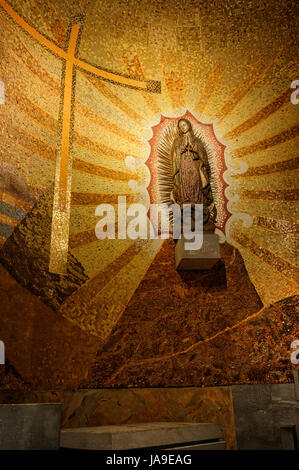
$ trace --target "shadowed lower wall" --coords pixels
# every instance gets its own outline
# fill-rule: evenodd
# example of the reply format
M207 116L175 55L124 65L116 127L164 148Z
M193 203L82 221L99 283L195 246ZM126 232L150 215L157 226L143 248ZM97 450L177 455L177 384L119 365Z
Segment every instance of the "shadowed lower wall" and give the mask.
M165 389L109 390L105 389L99 390L81 390L76 392L68 391L63 392L55 391L42 392L32 391L0 391L0 403L7 403L62 402L62 428L73 427L121 424L164 421L169 422L198 422L219 423L226 441L228 449L234 449L236 444L235 440L234 423L231 388L226 387L200 388Z

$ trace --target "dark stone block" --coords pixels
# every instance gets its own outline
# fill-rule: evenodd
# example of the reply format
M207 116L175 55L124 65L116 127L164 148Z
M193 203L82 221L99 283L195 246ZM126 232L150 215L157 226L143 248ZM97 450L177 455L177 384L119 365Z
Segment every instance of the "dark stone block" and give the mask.
M175 249L175 254L176 270L208 270L212 268L217 262L220 258L220 247L218 237L216 234L203 234L203 240L202 247L196 250L190 249L186 249L185 244L189 242L183 237L177 241Z
M235 422L237 445L238 450L277 450L294 449L299 447L298 437L299 425L299 404L295 397L295 388L293 383L288 384L243 385L232 387L232 392Z
M59 449L61 413L61 404L57 403L46 404L4 404L0 405L0 450L55 450Z

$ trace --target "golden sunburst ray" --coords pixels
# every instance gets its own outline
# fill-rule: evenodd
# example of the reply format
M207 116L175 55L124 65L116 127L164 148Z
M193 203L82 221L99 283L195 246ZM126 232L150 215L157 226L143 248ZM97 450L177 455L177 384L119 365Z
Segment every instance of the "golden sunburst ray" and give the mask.
M9 149L9 141L6 137L0 140L0 158L3 163L6 163L14 167L18 173L25 179L36 199L44 192L45 188L49 186L53 180L53 177L55 168L54 164L48 160L40 159L38 166L39 171L31 171L29 174L28 168L37 163L36 159L31 152L26 151L23 147L14 147L13 149Z
M225 70L218 62L216 62L203 87L198 100L194 108L196 113L200 116L204 111L209 102L209 101L221 83L221 80Z
M299 197L299 189L282 189L278 190L244 190L240 192L240 197L246 199L255 200L274 201L272 200L280 201L284 201L293 202L298 201Z
M84 311L86 306L87 308L90 303L90 299L93 299L105 286L109 282L113 279L122 268L128 264L131 260L140 250L136 246L135 242L131 241L124 250L114 258L110 259L110 260L105 267L98 271L92 276L77 290L69 297L65 301L61 306L59 311L63 314L64 312L68 312L70 307L76 311L72 313L76 315L81 311ZM79 303L76 302L80 299Z
M108 157L112 157L118 160L124 160L128 154L119 150L115 150L108 146L102 143L97 142L83 135L76 131L73 132L74 143L93 152L93 153L101 155ZM134 158L140 158L137 155L133 155Z
M257 257L264 263L270 266L271 268L287 278L299 283L299 270L296 265L293 264L280 257L268 249L262 247L253 240L249 238L243 233L235 230L232 234L233 240Z
M244 213L248 214L252 216L263 216L268 217L273 219L286 220L290 222L297 222L298 216L296 209L296 205L288 201L278 200L274 200L273 198L269 204L269 200L257 199L249 199L239 198L238 201L232 203L232 210L238 213Z
M299 169L299 157L296 157L278 162L274 163L257 166L252 166L248 168L248 170L241 174L237 175L232 175L232 178L239 179L256 176L255 177L277 173L293 171Z
M39 106L34 103L27 97L21 92L15 84L12 85L8 82L6 87L8 92L8 101L13 105L17 105L20 110L21 110L32 119L38 122L38 124L55 133L57 133L58 129L58 120L56 119L46 111Z
M87 75L88 80L96 90L100 93L117 108L121 110L124 113L132 120L136 123L141 126L143 125L143 117L139 114L125 102L121 99L118 96L115 92L110 89L108 84L104 83L105 82L97 78Z
M75 323L83 329L103 339L107 338L113 327L118 321L128 302L134 293L142 277L162 244L161 240L152 240L144 246L136 246L136 243L130 244L126 250L108 264L105 268L98 272L65 301L60 307L59 312L71 321ZM85 310L89 312L87 322L84 318Z
M138 53L134 49L134 52L129 53L128 51L124 51L121 57L126 67L126 70L130 77L131 76L140 79L146 79L144 72ZM157 114L161 114L161 109L153 95L146 92L140 92L143 99L152 113Z
M259 194L260 191L270 191L270 197L280 198L284 194L280 193L283 190L290 190L298 188L299 169L289 172L285 172L269 174L264 175L257 177L254 176L236 180L232 181L235 188L237 182L238 189L238 193L243 196L243 191L251 191L251 197L253 197L257 191L257 198L260 198L263 193ZM272 191L277 191L277 195L271 196ZM290 197L287 194L286 197Z
M97 206L102 203L117 204L118 200L118 196L127 196L127 202L130 203L134 202L134 193L121 193L123 194L115 193L100 193L98 192L94 193L90 192L86 192L72 191L71 202L71 206L87 206L85 205Z
M136 175L128 171L125 172L110 168L106 168L101 165L93 163L80 159L78 157L74 159L73 165L73 169L81 172L113 180L122 181L129 181L129 179L135 179Z
M281 144L289 140L293 139L299 135L299 124L291 127L280 132L279 133L264 139L260 141L240 148L234 149L231 152L231 156L234 158L242 158L245 156L261 151L269 149L269 147L273 147Z
M276 270L275 270L268 264L262 262L260 258L238 244L236 244L237 249L239 250L245 263L249 275L251 279L254 279L255 287L265 306L272 304L288 297L292 297L293 295L297 295L298 289L298 283L284 276Z
M29 50L21 40L21 39L15 36L13 43L9 44L10 47L15 56L30 70L32 74L36 76L46 85L48 89L54 92L59 96L61 87L59 81L58 83L54 77L43 68L39 61L33 56Z
M234 91L232 95L215 115L215 118L219 120L220 122L224 119L234 110L237 105L248 93L253 87L257 85L262 79L270 69L282 53L283 47L282 47L268 64L261 58L254 64L238 88Z
M78 112L80 115L93 122L98 126L102 127L103 129L107 130L128 141L136 144L140 144L141 142L140 138L135 136L134 134L112 122L103 116L98 114L98 113L78 100L75 100L75 112Z
M250 227L242 227L242 233L262 248L269 250L275 255L284 260L292 265L297 266L297 253L298 241L296 235L292 236L286 235L280 232L281 231L270 230L261 226L257 224L253 223Z
M58 14L55 8L55 4L50 4L47 2L42 2L39 0L34 0L34 6L36 6L39 12L44 24L46 28L50 30L52 36L56 42L60 45L64 46L67 36L67 29L65 25L61 20L61 18Z
M95 229L94 227L91 229L85 230L80 232L72 233L70 234L69 239L69 249L72 250L76 248L79 248L88 245L88 244L98 242L98 240L95 233Z
M181 56L177 53L175 57L173 55L169 56L165 54L161 56L161 62L162 74L168 96L169 96L172 107L173 112L177 112L186 108L186 96L183 64Z
M276 219L269 217L254 215L253 218L253 224L254 224L266 230L273 231L285 235L289 238L297 238L299 234L299 224L295 222L287 221L289 220Z
M102 338L106 338L110 335L111 331L119 321L128 304L139 284L157 253L163 244L163 240L151 240L145 246L140 249L127 265L125 265L109 283L105 285L104 289L98 293L93 300L92 304L96 308L97 316L93 319L91 318L90 326L96 328L97 332Z
M4 128L6 128L9 133L10 139L13 139L14 143L23 148L44 159L54 163L56 162L56 146L47 143L18 126L9 125L0 118L0 122L1 121Z
M289 87L282 93L270 103L257 112L252 116L236 127L225 134L224 138L228 139L232 138L236 138L245 132L254 127L263 121L283 107L285 105L290 102L291 89Z
M133 241L128 239L109 239L107 238L102 240L98 240L94 243L87 243L81 246L74 247L71 252L84 267L85 271L89 278L93 279L95 275L104 270L111 262L113 260L121 255L131 245ZM93 302L91 298L89 302Z

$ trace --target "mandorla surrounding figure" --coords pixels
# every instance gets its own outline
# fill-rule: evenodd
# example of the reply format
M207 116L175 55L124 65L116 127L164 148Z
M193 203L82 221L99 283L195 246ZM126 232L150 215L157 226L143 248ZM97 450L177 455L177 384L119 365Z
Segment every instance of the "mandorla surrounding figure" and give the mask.
M203 231L213 233L215 229L215 224L217 213L210 183L211 174L207 152L203 143L199 138L194 135L190 121L186 119L179 119L178 124L178 135L173 142L171 150L171 157L173 173L173 190L171 191L170 198L172 202L179 204L182 208L183 204L191 204L191 213L194 226L194 212L195 204L203 204Z

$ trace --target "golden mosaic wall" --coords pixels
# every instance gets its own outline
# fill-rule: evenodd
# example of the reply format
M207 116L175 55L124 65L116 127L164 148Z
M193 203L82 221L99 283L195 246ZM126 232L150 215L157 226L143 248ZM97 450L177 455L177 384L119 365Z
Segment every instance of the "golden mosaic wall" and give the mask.
M5 342L8 365L2 379L4 387L50 388L119 386L218 385L230 383L291 380L290 343L299 338L297 309L298 279L296 240L297 231L299 106L291 102L291 83L299 77L295 42L299 30L294 1L248 2L241 0L213 1L189 0L83 0L11 1L0 0L0 85L1 212L0 217L2 310L0 321L0 339ZM219 176L225 188L226 223L220 227L222 262L210 275L179 276L174 269L172 241L145 240L141 243L128 239L98 240L95 235L95 207L104 202L116 205L118 195L127 195L127 202L150 203L151 168L147 165L153 129L165 118L179 118L187 112L203 125L209 125L224 149L225 168ZM226 367L219 350L226 347ZM157 371L163 363L164 379ZM246 337L246 346L242 349L242 337ZM195 377L192 370L201 371Z

